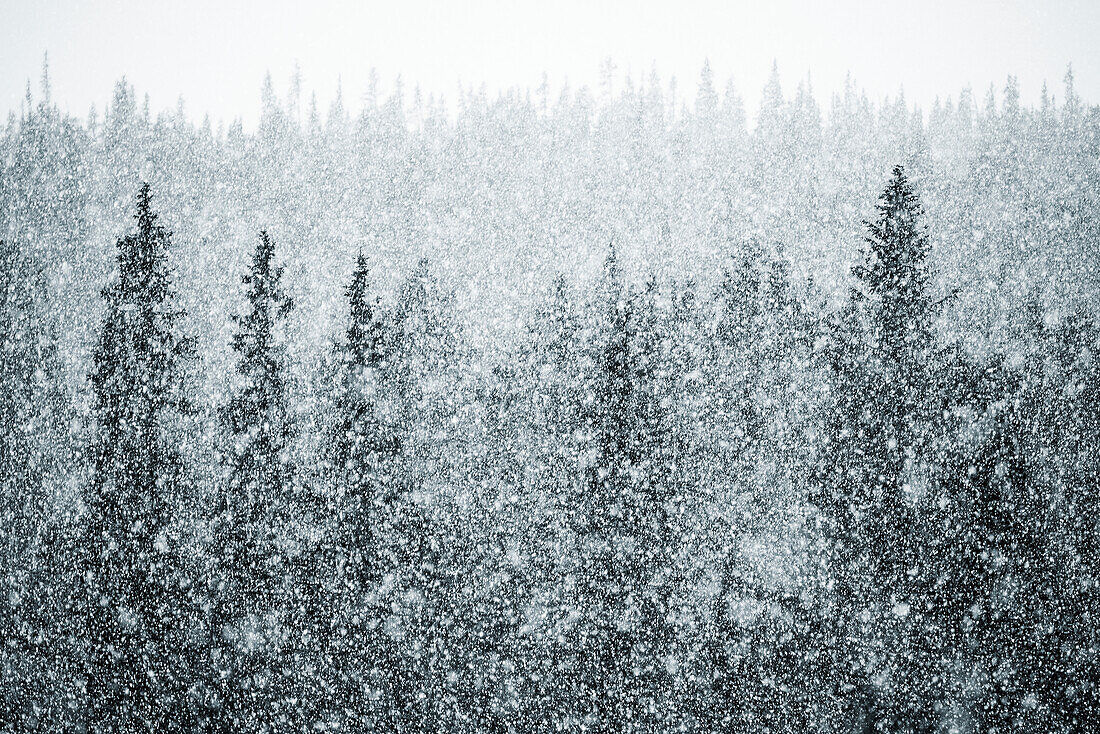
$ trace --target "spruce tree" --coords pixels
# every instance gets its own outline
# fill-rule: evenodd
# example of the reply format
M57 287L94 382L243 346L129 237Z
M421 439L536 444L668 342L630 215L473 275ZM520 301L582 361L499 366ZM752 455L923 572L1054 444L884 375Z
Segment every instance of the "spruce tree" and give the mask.
M661 365L653 340L653 286L642 294L631 293L623 282L615 246L606 261L599 306L602 310L590 404L585 417L589 459L573 500L569 523L575 546L573 581L578 607L569 635L568 675L571 692L567 716L596 731L628 731L659 726L669 707L667 663L673 635L668 616L668 572L673 539L671 507L675 489L661 446L666 428L664 410L656 395Z
M1054 632L1061 624L1053 623L1040 630L1033 627L1035 619L1051 619L1058 614L1051 591L1058 586L1059 547L1053 528L1053 502L1026 448L1028 416L1021 414L1019 401L1012 398L1016 385L1001 374L991 403L981 415L987 434L949 468L948 542L944 544L941 575L949 590L943 606L955 624L948 628L959 642L956 651L968 679L958 685L972 687L961 694L970 700L974 720L984 730L1058 730L1054 725L1059 717L1051 717L1053 699L1043 689L1044 678L1057 670L1055 653L1046 660L1043 648L1059 646Z
M1038 695L1052 715L1052 729L1074 730L1100 719L1100 671L1095 663L1100 646L1100 583L1067 583L1067 579L1100 578L1100 494L1094 490L1100 485L1100 454L1094 449L1100 442L1100 420L1096 411L1100 401L1100 323L1081 306L1048 331L1049 347L1043 350L1052 357L1032 356L1028 371L1035 378L1057 365L1042 408L1030 408L1035 418L1029 432L1032 445L1038 444L1040 455L1048 456L1056 466L1047 469L1054 477L1040 477L1051 485L1045 492L1054 500L1039 518L1052 533L1050 544L1059 549L1064 563L1058 570L1057 581L1047 585L1048 579L1036 574L1031 586L1054 607L1052 637L1042 641L1045 650L1059 650L1053 661L1045 658ZM1029 571L1030 559L1024 556L1019 563ZM1034 534L1034 525L1024 528L1024 534ZM1052 598L1047 595L1050 587L1056 591ZM1034 396L1026 401L1035 406Z
M180 416L188 409L185 374L193 358L193 343L179 332L183 311L176 307L169 262L170 233L157 222L147 183L137 195L136 231L117 241L117 279L102 291L106 308L91 371L93 428L90 450L93 474L86 501L87 518L83 544L87 584L86 727L91 732L150 731L188 730L192 615L187 580L173 521L187 490L185 458L180 452Z
M217 565L213 607L214 685L219 697L218 728L224 731L261 729L287 716L283 699L288 693L280 676L280 659L288 624L285 607L289 544L299 521L292 505L296 470L291 453L294 425L289 405L286 344L281 330L294 304L281 285L283 267L275 264L275 241L262 231L248 273L242 277L248 308L234 319L238 326L231 345L237 356L235 391L222 416L227 433L226 461L227 475L214 517L212 555Z
M526 437L527 441L513 441L523 460L523 523L517 530L522 546L530 549L523 582L538 604L545 605L544 624L531 626L530 653L521 663L525 681L521 728L530 731L549 729L555 720L562 720L569 706L568 687L562 684L571 671L569 649L559 641L558 629L550 620L568 619L573 600L561 591L568 588L572 568L560 548L569 541L562 531L574 507L576 485L581 475L578 458L585 450L583 434L577 430L585 414L587 389L590 373L584 321L578 299L563 276L559 275L530 323L518 371L518 405L512 417L518 425L510 435Z
M762 340L763 322L761 298L762 279L760 270L762 254L757 246L745 246L731 269L724 269L715 296L717 311L711 343L711 390L713 394L709 418L716 435L713 441L716 453L715 460L727 472L743 473L755 463L764 427L764 420L760 408L752 398L756 383L760 378L760 344Z
M364 256L360 253L349 285L345 292L349 309L349 322L343 343L335 347L338 370L336 378L336 421L330 429L330 456L328 460L340 493L356 495L348 501L368 511L374 501L370 493L370 467L385 442L377 409L378 381L387 362L386 331L380 304L368 295L369 273Z
M1097 461L1092 450L1097 434L1096 416L1098 331L1080 311L1054 325L1036 317L1031 335L1035 348L1018 370L999 364L979 371L991 388L960 390L960 401L972 410L952 412L964 417L943 472L945 537L940 550L941 603L954 628L966 680L957 682L976 722L988 729L1076 730L1099 713L1097 679L1090 662L1096 643L1096 590L1089 584L1068 583L1069 579L1091 576L1096 568L1096 495Z
M866 223L867 233L862 261L852 269L859 284L854 297L869 302L869 341L889 360L900 368L912 367L932 347L932 326L936 316L935 303L930 292L932 273L927 260L931 248L923 220L923 208L901 165L894 167L891 178L880 197L876 220Z
M334 347L335 365L333 415L323 449L331 487L328 538L322 569L328 569L332 605L328 612L335 615L335 624L324 646L330 659L335 690L334 711L358 725L391 718L389 688L384 677L389 647L381 634L381 623L388 613L374 601L385 568L380 535L385 519L387 482L383 479L396 454L397 439L380 406L385 397L381 392L381 375L388 363L386 326L378 299L369 297L369 270L364 256L360 252L346 294L350 316L343 341Z
M925 461L936 410L932 388L937 358L932 328L937 309L930 292L929 242L923 226L921 205L901 166L897 166L879 201L876 220L868 223L863 260L852 269L857 282L844 309L830 320L830 348L824 352L831 375L830 398L822 414L827 442L811 497L821 514L828 541L835 611L823 619L820 639L834 659L837 699L852 701L851 716L866 726L897 727L902 720L919 729L931 726L932 715L925 699L934 674L923 630L929 622L921 596L928 576L919 552L922 526L918 508L907 493L925 480Z
M392 323L391 357L382 373L382 383L390 416L394 454L382 473L384 492L380 510L385 519L381 524L388 572L395 582L390 601L394 614L388 621L389 633L396 638L390 685L391 702L398 727L439 729L448 715L449 688L456 680L450 661L451 644L447 634L449 587L458 577L448 578L446 566L453 557L453 537L444 534L434 508L446 498L437 496L432 482L442 477L454 402L449 374L457 358L457 344L450 298L432 272L428 260L422 259L400 287Z

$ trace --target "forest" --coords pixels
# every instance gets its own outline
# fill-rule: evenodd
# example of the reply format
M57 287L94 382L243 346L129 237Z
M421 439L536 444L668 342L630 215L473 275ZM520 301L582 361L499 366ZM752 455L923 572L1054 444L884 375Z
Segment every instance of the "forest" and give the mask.
M1059 95L1025 107L1013 77L978 103L968 88L924 111L898 98L871 103L852 80L822 114L808 79L784 95L776 69L752 115L732 82L721 92L705 66L690 104L674 80L617 78L609 68L599 89L463 91L454 109L397 81L385 98L373 81L354 116L339 95L323 115L295 75L281 97L269 76L260 93L260 126L191 121L184 105L155 115L124 79L105 108L77 119L52 101L48 71L0 134L0 732L1086 732L1100 729L1100 109L1079 99L1069 70Z

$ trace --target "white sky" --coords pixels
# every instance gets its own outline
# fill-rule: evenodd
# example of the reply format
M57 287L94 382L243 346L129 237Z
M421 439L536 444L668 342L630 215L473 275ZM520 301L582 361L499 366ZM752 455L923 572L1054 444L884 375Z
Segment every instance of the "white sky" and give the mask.
M980 101L992 81L1000 92L1007 74L1017 74L1025 103L1036 102L1044 79L1059 99L1066 65L1073 63L1079 94L1090 102L1100 101L1100 0L947 0L795 2L791 0L636 2L533 1L445 2L393 0L389 2L177 0L134 2L74 0L0 0L0 113L20 109L28 77L37 96L43 53L48 50L54 98L72 113L84 116L93 103L101 110L116 80L125 75L141 94L149 92L153 111L174 107L181 94L193 118L209 112L214 120L241 117L250 128L258 117L261 82L269 69L280 96L287 90L296 60L300 65L305 94L314 89L325 112L341 77L347 106L357 110L371 67L378 69L384 93L400 73L410 94L417 82L424 92L444 93L452 110L458 86L484 83L491 92L512 86L537 88L545 70L555 91L565 81L597 87L601 62L611 56L620 74L629 70L637 80L655 65L665 82L675 74L682 95L693 97L703 60L709 58L721 90L730 74L753 111L774 58L778 62L786 93L809 72L822 108L849 71L874 100L895 95L903 85L907 99L927 109L936 94L954 96L969 83Z

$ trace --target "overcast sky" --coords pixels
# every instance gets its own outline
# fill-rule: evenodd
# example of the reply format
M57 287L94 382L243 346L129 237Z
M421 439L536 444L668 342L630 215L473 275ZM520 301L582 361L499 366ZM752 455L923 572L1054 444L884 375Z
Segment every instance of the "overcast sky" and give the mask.
M619 72L646 77L654 65L665 80L675 75L682 94L693 95L703 61L708 57L720 82L731 75L753 110L774 58L788 92L809 73L823 108L848 71L873 99L895 95L903 85L907 99L927 109L935 95L956 97L962 86L971 85L980 99L992 81L1000 92L1007 74L1018 75L1025 103L1036 101L1044 79L1059 99L1066 65L1073 63L1079 93L1090 102L1100 101L1100 4L1097 0L948 0L795 2L791 0L635 2L439 2L396 0L389 2L179 0L135 2L72 0L0 0L0 109L20 110L28 77L37 95L43 53L48 51L54 98L72 113L84 116L93 103L101 110L116 80L125 75L141 94L149 93L154 111L173 107L182 95L193 118L209 112L215 120L241 117L249 128L257 120L262 77L270 70L278 92L285 92L297 61L306 91L315 90L325 110L341 77L347 105L356 110L373 66L387 90L399 73L411 88L444 94L452 106L459 86L485 84L491 92L512 86L535 88L546 71L552 84L597 85L602 60L611 56Z

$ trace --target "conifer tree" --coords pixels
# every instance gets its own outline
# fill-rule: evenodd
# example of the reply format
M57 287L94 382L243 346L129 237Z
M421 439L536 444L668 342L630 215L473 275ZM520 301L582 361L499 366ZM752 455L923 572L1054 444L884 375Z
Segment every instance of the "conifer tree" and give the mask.
M991 397L998 398L986 407L983 422L990 424L987 435L957 463L950 463L948 536L940 569L950 591L942 601L959 643L956 652L968 677L957 685L970 687L961 695L970 699L974 720L985 730L1056 730L1051 703L1043 688L1044 679L1056 670L1054 656L1043 666L1041 647L1056 645L1055 623L1041 630L1030 629L1034 620L1053 616L1055 600L1050 591L1057 585L1057 571L1061 558L1052 529L1054 504L1027 451L1027 417L1020 412L1018 400L1003 400L1015 391L1014 380L1000 374Z
M664 412L654 395L660 365L652 342L653 290L632 296L623 282L614 245L606 262L599 306L602 310L591 399L585 429L589 436L590 459L573 500L569 521L575 544L574 574L578 607L569 638L570 651L566 661L571 691L566 716L582 718L578 723L597 731L626 731L657 726L668 710L668 662L673 634L667 612L669 567L673 528L670 513L674 490L660 444L664 428Z
M705 728L737 731L806 726L820 692L814 673L816 651L807 639L813 615L796 595L764 580L753 560L742 555L739 544L750 537L775 537L777 520L782 520L783 505L775 501L775 491L806 476L805 458L783 450L806 439L807 428L800 401L809 399L800 394L810 382L805 368L815 325L793 290L782 250L768 253L750 244L724 273L715 296L717 312L712 332L706 450L712 474L707 485L715 493L709 504L717 553L713 572L718 583L706 632L699 641L699 698L693 701L695 720ZM735 611L748 598L770 610L754 619L744 621Z
M875 220L867 223L866 247L863 254L863 261L853 268L853 274L860 283L855 295L857 301L868 301L870 341L888 359L902 368L909 368L931 349L933 321L936 315L930 287L932 275L927 259L930 251L929 240L922 220L924 211L901 165L894 167L891 179L880 197Z
M856 353L864 362L859 366L875 385L867 395L848 394L862 411L858 421L863 487L876 511L868 514L862 533L870 542L871 580L881 591L899 595L893 602L904 605L904 591L895 585L905 585L911 576L916 548L908 545L903 529L916 518L906 517L911 508L904 494L907 473L926 451L937 412L932 389L936 362L933 325L936 314L930 287L932 274L928 262L929 244L922 220L923 209L901 166L896 167L878 205L878 219L869 223L863 262L852 268L859 285L853 294L858 308L863 312L864 348Z
M569 617L572 600L560 590L568 588L571 567L560 551L564 535L562 527L574 506L575 488L582 472L578 460L584 449L584 438L577 428L585 414L591 355L584 342L588 334L576 298L564 276L558 275L530 324L517 371L517 404L510 435L527 437L518 442L523 464L522 524L517 530L530 556L522 582L532 595L532 602L546 609L541 625L531 625L530 654L522 663L524 682L521 727L532 732L546 730L563 717L569 701L562 680L568 676L570 655L565 645L560 644L557 621Z
M458 582L452 567L454 538L444 533L435 506L447 498L436 496L437 482L447 470L448 429L454 405L449 373L456 358L457 346L449 295L431 272L428 260L422 259L401 285L389 325L388 349L379 380L386 425L385 451L377 471L378 488L375 503L379 521L376 535L382 560L377 573L390 578L382 603L390 607L384 630L394 644L383 647L386 697L379 726L403 729L439 729L455 711L451 689L460 678L451 658L453 647L447 629L450 584Z
M378 300L369 296L369 270L364 256L360 252L346 294L350 316L344 340L335 346L334 417L328 429L324 451L332 488L329 539L322 568L331 570L333 609L337 621L325 648L331 661L336 692L334 708L351 722L386 721L393 713L387 710L392 699L384 676L389 649L381 635L381 622L387 612L373 601L385 567L380 534L385 519L387 482L383 480L394 458L398 442L382 411L381 374L387 363L386 327Z
M235 391L223 414L228 443L226 454L228 475L213 518L213 556L216 561L213 613L214 655L214 685L219 697L218 728L224 731L261 728L286 715L279 698L287 694L280 679L279 657L287 630L285 583L290 569L286 552L299 519L293 506L296 470L291 453L294 425L289 406L286 344L282 331L293 304L281 285L283 267L275 264L275 241L262 231L248 273L241 279L246 288L247 309L235 319L238 327L231 345L237 356Z
M845 309L833 319L828 351L832 395L823 418L829 443L818 471L821 481L810 496L821 512L831 548L829 558L836 610L821 632L834 659L840 690L856 690L855 695L837 694L853 704L852 716L867 726L896 726L903 720L918 728L932 726L927 705L914 697L927 690L932 674L922 631L928 621L920 597L927 574L919 555L921 523L916 505L907 496L908 487L922 482L923 463L937 410L933 403L932 376L936 371L933 327L935 304L930 293L929 243L923 226L921 205L902 168L898 165L880 198L877 218L868 224L863 260L852 269L857 282Z
M93 474L86 502L87 519L83 543L87 584L86 727L91 732L187 731L191 707L189 699L193 612L173 518L185 495L187 478L184 458L180 452L180 415L188 409L185 374L193 354L193 343L179 333L183 311L176 307L169 262L170 233L157 222L148 185L143 185L137 197L136 231L117 241L117 279L102 291L106 307L91 374L94 425L90 449Z
M754 462L764 427L760 408L752 398L755 384L760 376L760 344L763 327L761 296L762 279L760 271L762 254L756 246L745 246L732 267L724 269L715 296L717 311L711 343L711 389L713 393L709 421L718 435L713 441L717 455L714 459L728 472L746 468Z
M626 443L631 427L627 415L630 384L628 305L616 249L613 244L606 261L599 306L603 320L591 387L591 406L584 422L594 455L578 488L581 494L571 499L575 514L571 530L576 539L576 568L569 577L576 585L578 619L571 633L568 667L572 691L563 713L581 718L571 723L605 733L631 724L627 717L632 705L629 668L633 637L625 615L633 569L626 568L620 555L622 547L630 542L627 509L629 486L624 486Z
M1065 578L1100 578L1100 496L1093 488L1100 486L1100 454L1094 449L1100 442L1100 423L1095 406L1100 405L1100 323L1081 306L1049 331L1060 379L1047 389L1052 393L1031 428L1032 440L1039 444L1044 455L1056 457L1052 493L1057 499L1046 518L1054 535L1050 542L1060 548L1066 564L1060 569L1053 604L1057 609L1054 628L1057 644L1050 643L1045 650L1057 647L1060 655L1044 666L1046 675L1040 694L1054 714L1055 727L1074 729L1100 718L1100 672L1094 664L1094 651L1100 650L1100 584L1066 584ZM1031 373L1042 374L1038 355L1032 359ZM1044 594L1046 589L1041 582L1032 587Z
M1096 565L1096 481L1098 464L1091 451L1097 431L1094 406L1099 384L1094 355L1100 343L1089 318L1078 311L1056 325L1035 322L1033 336L1037 348L1017 372L1002 366L983 370L993 387L963 392L985 398L976 413L978 440L959 441L944 469L945 527L940 576L945 581L941 599L948 619L957 626L958 653L968 677L960 685L976 720L985 728L1073 731L1100 713L1096 676L1088 662L1096 642L1096 590L1090 585L1066 583L1066 579L1091 574Z
M349 308L349 320L344 342L335 347L339 368L337 378L336 423L331 429L331 465L342 493L349 492L358 496L348 500L368 510L373 502L369 493L370 465L380 447L381 427L375 407L380 370L387 364L385 325L379 302L368 295L369 273L364 256L360 253L349 285L345 292Z

